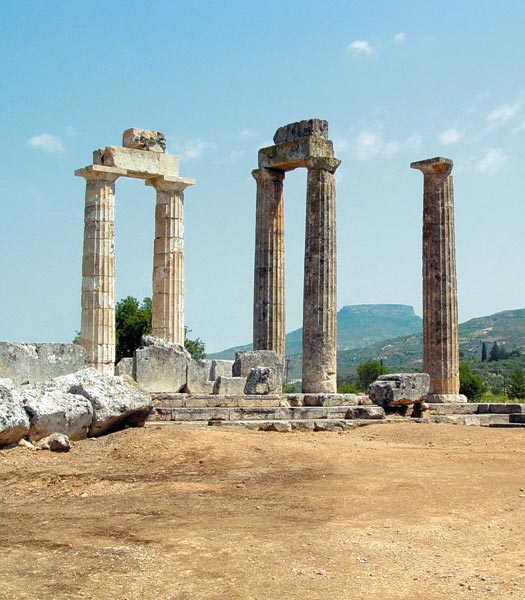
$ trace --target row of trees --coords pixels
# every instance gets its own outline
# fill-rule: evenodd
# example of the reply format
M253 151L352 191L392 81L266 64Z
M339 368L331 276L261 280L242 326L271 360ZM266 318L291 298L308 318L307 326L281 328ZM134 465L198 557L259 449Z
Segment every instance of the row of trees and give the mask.
M357 374L354 376L349 376L343 381L339 382L338 391L342 393L356 393L359 391L366 392L369 385L381 375L388 372L385 366L379 361L370 360L360 364L357 368ZM483 379L480 375L473 372L468 362L462 362L460 365L460 393L465 395L470 401L475 402L480 401L489 390ZM513 370L505 390L509 398L514 399L520 399L525 398L525 374L524 370L518 367Z
M487 355L487 346L485 342L482 343L481 354L481 362L495 362L501 360L505 360L514 356L520 356L520 352L517 348L507 352L507 350L504 344L499 344L495 341L492 346L489 353Z

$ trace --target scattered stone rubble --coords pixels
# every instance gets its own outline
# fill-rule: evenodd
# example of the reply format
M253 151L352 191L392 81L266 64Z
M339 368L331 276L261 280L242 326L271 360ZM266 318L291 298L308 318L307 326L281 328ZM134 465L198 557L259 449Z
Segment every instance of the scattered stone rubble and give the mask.
M0 386L0 446L15 444L26 437L33 442L54 434L62 434L73 440L83 439L87 436L99 436L122 428L143 426L152 409L152 402L150 396L139 389L128 377L105 376L95 369L87 368L75 373L52 379L46 382L25 385L8 389Z

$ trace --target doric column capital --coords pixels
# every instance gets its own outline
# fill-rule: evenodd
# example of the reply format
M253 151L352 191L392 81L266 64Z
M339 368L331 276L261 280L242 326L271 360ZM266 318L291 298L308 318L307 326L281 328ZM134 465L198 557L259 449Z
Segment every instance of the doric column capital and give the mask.
M195 179L165 176L157 176L159 177L150 178L145 181L145 185L153 187L158 191L182 191L190 186L195 185Z
M339 159L330 157L309 157L305 159L305 167L309 170L321 170L328 171L333 174L339 166L341 162Z
M411 168L419 170L425 175L435 176L439 179L443 179L449 176L453 167L453 162L451 159L440 157L434 157L434 158L413 162L410 165Z
M255 169L252 171L252 175L256 181L284 181L285 176L285 172L281 170L277 169L259 168L261 169Z
M119 177L128 174L126 170L117 168L97 165L90 165L74 171L75 176L82 177L88 181L95 180L115 181Z

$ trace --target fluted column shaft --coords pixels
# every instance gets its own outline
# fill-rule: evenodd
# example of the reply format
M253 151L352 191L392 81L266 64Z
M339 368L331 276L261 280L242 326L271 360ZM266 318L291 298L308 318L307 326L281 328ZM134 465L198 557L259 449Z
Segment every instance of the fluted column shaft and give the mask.
M333 159L316 160L308 165L304 274L303 319L303 347L302 388L304 393L333 393L337 392L336 369L337 331L336 260L336 209L335 180L334 173L340 161Z
M271 169L257 169L252 172L257 184L254 286L253 346L255 350L273 350L281 356L285 356L285 288L284 253L284 208L283 191L284 171Z
M454 207L453 196L452 161L445 159L432 159L411 165L424 173L423 244L423 368L430 376L430 394L459 395L459 351L458 328L457 288L455 248Z
M114 375L115 349L115 269L114 236L115 182L119 175L108 173L102 173L86 170L82 175L86 180L86 186L82 278L82 299L80 343L86 351L88 365L106 374Z
M188 184L183 182L166 181L161 178L149 181L148 184L156 188L155 230L153 276L152 313L152 334L163 339L168 342L184 345L184 191Z

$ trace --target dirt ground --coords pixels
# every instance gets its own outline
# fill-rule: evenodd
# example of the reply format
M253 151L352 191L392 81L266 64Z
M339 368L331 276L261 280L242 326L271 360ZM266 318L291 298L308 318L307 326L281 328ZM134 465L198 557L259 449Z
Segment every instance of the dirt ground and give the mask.
M343 433L269 433L211 427L193 430L157 425L76 443L68 455L17 448L0 451L0 599L68 599L85 598L130 600L261 599L363 599L386 600L525 599L525 430L402 423L393 425L373 425Z

